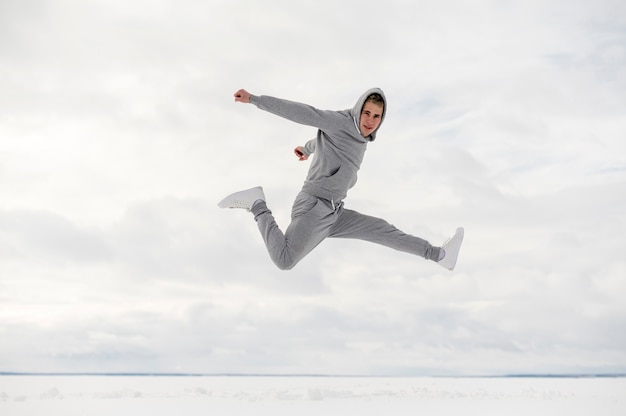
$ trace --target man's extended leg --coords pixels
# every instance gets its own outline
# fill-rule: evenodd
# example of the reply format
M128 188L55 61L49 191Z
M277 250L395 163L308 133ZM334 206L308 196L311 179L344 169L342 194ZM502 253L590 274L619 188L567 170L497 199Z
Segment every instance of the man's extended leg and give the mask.
M257 202L251 209L266 246L271 259L280 270L288 270L292 268L324 239L328 236L330 228L336 219L336 213L322 201L301 191L295 200L292 211L292 220L285 233L280 230L271 212L264 201Z
M459 226L453 236L440 247L433 246L425 240L405 233L382 219L364 215L354 211L341 208L338 213L338 219L330 230L329 237L359 239L379 244L398 250L414 254L436 262L443 267L451 271L455 268L459 252L464 236L464 229Z
M338 238L348 238L364 240L375 243L401 251L417 255L429 260L438 261L439 259L440 248L432 246L428 241L405 233L395 227L382 219L362 214L352 210L345 209L341 209L339 213L339 217L330 232L329 237Z

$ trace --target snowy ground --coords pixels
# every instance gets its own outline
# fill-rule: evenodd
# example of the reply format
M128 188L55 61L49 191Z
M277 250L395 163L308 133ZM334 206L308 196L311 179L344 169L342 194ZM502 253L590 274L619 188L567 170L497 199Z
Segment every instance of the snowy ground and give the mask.
M417 414L440 415L569 415L626 416L626 378L365 378L335 377L196 377L104 376L0 376L0 416L39 415L69 416L110 415L122 416L129 415L243 415L247 414L296 415L413 415Z

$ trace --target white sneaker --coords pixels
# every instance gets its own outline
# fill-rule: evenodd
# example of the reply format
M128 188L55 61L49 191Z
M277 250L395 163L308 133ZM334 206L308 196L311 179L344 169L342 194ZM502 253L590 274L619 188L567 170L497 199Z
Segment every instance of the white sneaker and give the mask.
M265 201L264 193L262 187L259 186L245 190L234 193L228 196L218 203L219 208L241 208L250 211L255 202L259 200Z
M456 264L460 249L464 236L464 230L462 227L458 227L454 235L448 240L443 244L442 249L444 252L444 257L440 260L438 262L441 266L451 271L454 270Z

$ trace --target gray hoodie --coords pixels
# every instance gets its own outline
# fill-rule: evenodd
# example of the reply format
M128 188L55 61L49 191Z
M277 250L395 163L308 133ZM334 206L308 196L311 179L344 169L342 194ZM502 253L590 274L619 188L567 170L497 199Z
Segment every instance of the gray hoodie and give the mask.
M381 124L384 120L387 108L386 98L382 90L378 88L372 88L364 93L358 100L352 109L337 111L320 110L308 105L267 96L251 96L249 101L261 109L298 123L318 128L317 136L304 145L304 152L308 155L315 153L302 190L317 197L338 202L346 197L348 189L352 188L357 182L357 174L363 159L368 142L375 140L378 129L367 137L363 137L360 132L359 125L361 111L367 97L375 92L382 96L385 103Z

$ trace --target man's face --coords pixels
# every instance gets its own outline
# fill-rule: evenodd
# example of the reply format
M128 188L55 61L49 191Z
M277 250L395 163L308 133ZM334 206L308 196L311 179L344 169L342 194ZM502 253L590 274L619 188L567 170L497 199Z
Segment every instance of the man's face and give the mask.
M383 106L377 104L369 101L364 104L361 112L360 121L360 131L363 137L367 137L373 133L376 130L380 124L382 120Z

